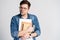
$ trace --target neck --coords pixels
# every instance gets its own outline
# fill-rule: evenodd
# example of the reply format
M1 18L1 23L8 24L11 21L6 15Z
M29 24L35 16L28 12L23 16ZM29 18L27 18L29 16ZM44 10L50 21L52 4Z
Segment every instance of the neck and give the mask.
M26 14L21 16L23 17L22 18L26 19L27 17L28 19L28 15Z

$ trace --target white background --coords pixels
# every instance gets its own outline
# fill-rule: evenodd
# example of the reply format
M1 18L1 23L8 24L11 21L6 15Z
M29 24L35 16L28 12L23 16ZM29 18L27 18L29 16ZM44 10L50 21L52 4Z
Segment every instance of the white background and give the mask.
M60 28L60 24L59 26L60 22L60 0L28 0L30 1L32 5L31 6L30 12L34 12L31 14L34 14L38 17L40 25L41 31L41 35L36 39L39 40L60 40L60 30L59 32ZM19 2L22 0L0 0L0 40L13 40L12 36L11 38L10 29L10 23L12 16L18 14L19 12Z

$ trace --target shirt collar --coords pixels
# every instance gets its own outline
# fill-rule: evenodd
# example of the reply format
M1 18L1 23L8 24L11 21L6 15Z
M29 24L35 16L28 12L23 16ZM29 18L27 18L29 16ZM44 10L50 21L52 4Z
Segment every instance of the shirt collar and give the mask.
M27 13L28 17L26 18L29 19L30 18L29 13ZM21 15L22 17L21 13L19 14L20 18L22 18Z

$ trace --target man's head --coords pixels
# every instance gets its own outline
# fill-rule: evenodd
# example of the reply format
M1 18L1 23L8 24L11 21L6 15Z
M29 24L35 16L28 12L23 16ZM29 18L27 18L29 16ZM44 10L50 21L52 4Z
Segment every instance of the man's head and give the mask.
M20 9L21 15L23 15L27 14L29 10L31 5L29 1L21 1L20 4Z

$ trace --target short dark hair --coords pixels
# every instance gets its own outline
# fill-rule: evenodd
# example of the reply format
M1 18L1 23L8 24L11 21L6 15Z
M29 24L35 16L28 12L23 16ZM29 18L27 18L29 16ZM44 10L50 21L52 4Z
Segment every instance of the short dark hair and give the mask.
M25 4L27 4L30 9L30 7L31 5L29 1L25 0L24 0L20 2L20 5Z

